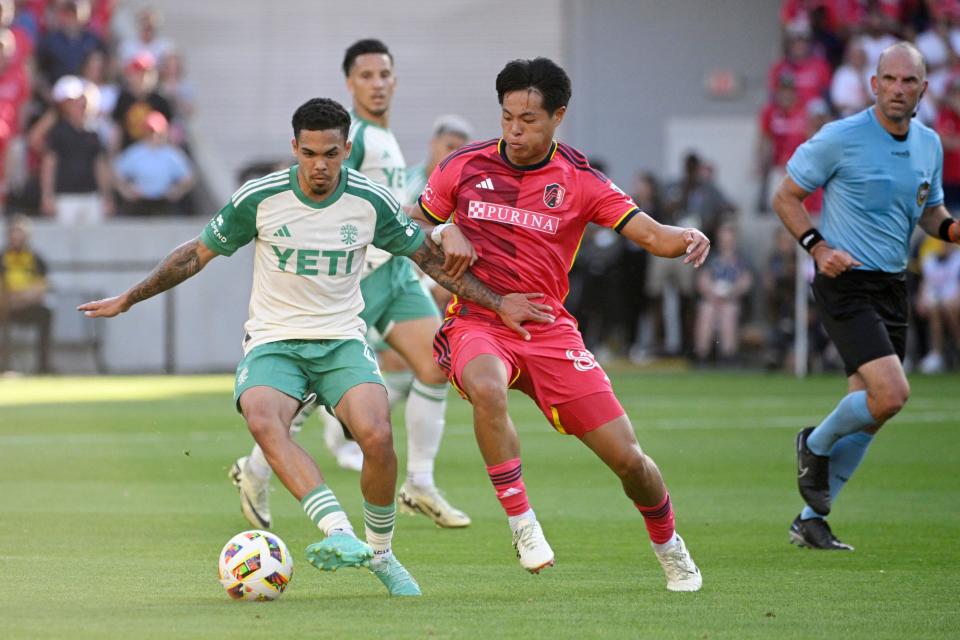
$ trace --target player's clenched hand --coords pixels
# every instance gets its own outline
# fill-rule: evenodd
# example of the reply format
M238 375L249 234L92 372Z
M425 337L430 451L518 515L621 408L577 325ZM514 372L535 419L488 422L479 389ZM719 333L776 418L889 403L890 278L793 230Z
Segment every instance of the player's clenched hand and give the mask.
M83 312L86 317L113 317L128 310L130 306L126 301L124 296L118 296L89 302L77 306L77 310Z
M530 340L530 334L522 326L523 322L531 321L548 324L555 322L555 316L551 313L553 309L549 305L533 302L532 299L544 297L542 293L512 293L502 297L500 306L497 312L507 327L515 331L525 340Z
M854 258L847 252L839 249L834 249L828 246L823 242L813 248L812 254L817 265L818 271L827 277L834 278L851 269L856 266L860 266L863 264Z
M699 268L705 262L710 250L710 240L700 231L693 228L684 229L682 236L686 246L686 256L683 261L686 265L692 263L695 268Z
M478 256L472 244L454 224L443 229L441 239L445 260L443 268L445 273L453 278L458 279L476 262Z

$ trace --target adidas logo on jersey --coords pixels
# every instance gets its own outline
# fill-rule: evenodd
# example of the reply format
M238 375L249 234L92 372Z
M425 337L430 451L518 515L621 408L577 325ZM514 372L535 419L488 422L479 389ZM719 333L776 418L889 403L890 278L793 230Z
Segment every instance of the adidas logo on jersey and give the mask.
M273 234L274 237L292 237L291 234L286 225L284 225Z
M478 189L490 190L494 190L494 186L492 180L488 177L479 183L474 186Z

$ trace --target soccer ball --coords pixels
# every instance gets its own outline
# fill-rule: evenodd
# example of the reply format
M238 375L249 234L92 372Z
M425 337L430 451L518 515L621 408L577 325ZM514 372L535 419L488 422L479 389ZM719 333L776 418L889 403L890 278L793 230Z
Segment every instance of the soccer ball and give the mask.
M293 561L285 544L279 537L272 533L260 530L251 530L237 534L227 542L219 556L219 580L232 599L264 601L276 599L281 595L292 577Z

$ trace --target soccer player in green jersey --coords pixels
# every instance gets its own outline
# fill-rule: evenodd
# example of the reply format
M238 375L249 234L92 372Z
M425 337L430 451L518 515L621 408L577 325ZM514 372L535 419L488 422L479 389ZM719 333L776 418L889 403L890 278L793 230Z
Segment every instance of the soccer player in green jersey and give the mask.
M249 319L245 325L244 356L237 368L234 400L259 446L284 485L300 501L307 516L327 537L307 548L308 561L323 570L366 565L384 583L391 595L420 595L419 585L390 551L394 528L397 461L393 447L387 397L374 355L365 342L360 279L366 252L371 244L396 255L408 256L442 285L493 310L522 335L529 335L519 324L525 321L553 321L548 307L529 300L541 294L495 295L469 273L455 279L444 271L444 255L385 189L342 164L351 147L347 139L350 117L342 106L329 99L312 99L294 113L292 146L298 164L244 184L196 238L177 247L145 278L120 295L79 306L88 317L112 317L196 274L217 255L229 255L252 240L256 244ZM360 481L364 502L365 543L357 538L347 516L312 457L290 437L289 426L301 402L309 394L315 394L349 428L365 455Z
M370 330L376 331L390 349L381 349L380 360L391 406L406 397L407 475L399 493L401 511L424 514L441 527L468 527L470 516L451 505L436 487L433 470L445 426L447 381L432 357L432 341L441 321L434 301L421 282L410 260L370 247L363 265L361 289L365 305L361 315ZM342 67L353 103L350 132L351 152L344 162L345 166L359 171L403 203L406 163L396 138L389 128L390 109L396 82L392 54L379 40L359 40L346 49ZM269 466L256 447L247 458L238 459L230 473L241 494L241 509L251 523L269 528ZM341 467L359 470L362 465L362 453L355 442L347 440L339 422L327 412L320 412L326 423L326 441ZM313 409L308 405L296 416L295 430Z

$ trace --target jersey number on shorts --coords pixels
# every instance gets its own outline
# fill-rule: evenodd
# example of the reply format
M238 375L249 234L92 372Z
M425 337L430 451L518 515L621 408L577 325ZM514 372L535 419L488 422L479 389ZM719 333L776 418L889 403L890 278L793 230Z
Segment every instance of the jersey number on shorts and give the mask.
M585 372L597 367L598 365L594 356L592 353L586 350L571 350L566 351L566 357L573 362L574 368L580 371Z

